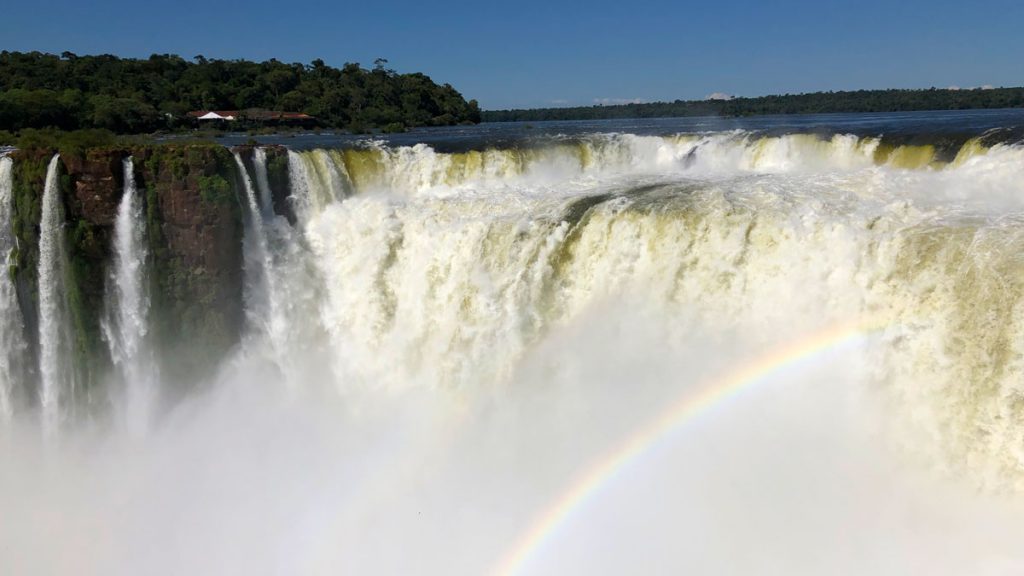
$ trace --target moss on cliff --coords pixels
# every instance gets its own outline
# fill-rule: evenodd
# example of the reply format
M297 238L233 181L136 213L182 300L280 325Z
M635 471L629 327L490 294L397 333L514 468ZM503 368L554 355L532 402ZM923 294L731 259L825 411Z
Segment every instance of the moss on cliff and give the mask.
M83 219L76 219L66 237L68 246L68 264L65 281L69 314L73 326L75 365L79 375L78 381L88 390L109 367L111 360L101 334L101 318L104 308L104 267L95 265L109 252L109 239L101 228Z
M221 146L198 144L169 144L136 151L139 187L144 190L153 300L151 323L152 332L165 357L164 375L180 382L191 381L207 372L226 351L239 341L242 322L242 240L241 211L236 191L235 164L229 151Z
M25 338L27 345L26 365L29 369L29 385L37 376L35 368L38 364L38 287L39 235L42 208L42 197L47 167L53 152L46 150L25 151L20 150L11 155L14 161L12 179L12 230L17 242L17 247L13 255L12 271L18 296L19 303L25 323Z
M104 294L104 264L109 258L109 227L96 223L90 214L83 214L73 191L82 172L68 171L64 166L69 163L75 166L75 156L70 163L63 155L58 182L66 221L65 248L67 266L64 271L64 282L73 338L73 362L80 382L86 390L109 365L109 355L101 337L100 324ZM12 228L17 240L17 247L11 272L14 278L25 323L31 367L37 365L39 288L38 281L40 224L47 166L55 151L48 149L19 150L15 157L15 171L13 195ZM85 161L79 156L78 163Z
M232 186L224 177L218 174L208 176L200 176L198 180L201 198L205 202L212 205L230 205L232 201L237 199Z
M236 191L235 165L229 151L219 145L178 143L174 144L83 148L62 153L61 194L65 210L66 250L68 257L65 280L70 319L74 333L74 360L80 382L87 387L101 379L112 363L101 330L112 249L113 228L124 184L122 160L133 155L137 188L142 194L149 252L148 279L151 284L151 334L163 353L163 375L179 382L193 381L202 376L239 340L242 322L242 237L241 214ZM32 366L38 365L38 252L42 198L47 166L55 150L48 148L21 150L15 152L12 224L18 247L11 269L25 318Z
M15 156L15 162L13 168L13 194L12 228L19 245L17 265L22 274L32 273L36 268L38 259L38 241L41 216L42 195L48 163L51 155L47 153L30 154L17 152Z

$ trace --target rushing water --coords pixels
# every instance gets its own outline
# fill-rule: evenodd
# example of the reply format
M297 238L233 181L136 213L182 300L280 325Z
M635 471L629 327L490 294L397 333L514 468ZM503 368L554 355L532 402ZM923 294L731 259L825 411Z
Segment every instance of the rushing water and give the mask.
M123 161L124 186L114 226L113 259L107 287L107 315L103 324L104 333L113 362L123 383L123 408L127 426L138 434L147 427L157 391L157 380L155 362L147 340L150 302L146 274L147 246L142 204L135 182L134 164L131 157Z
M260 205L253 182L240 155L235 152L234 157L244 189L243 205L247 216L245 241L246 295L246 309L249 314L251 324L257 331L266 331L264 324L268 316L273 314L272 306L276 304L273 267L267 235L264 229L264 213Z
M271 190L267 150L235 154L244 220L246 334L215 379L173 406L160 406L148 433L131 441L99 425L65 426L65 443L37 445L28 419L0 447L0 506L0 566L13 573L608 574L1018 574L1024 567L1024 385L1024 147L1007 135L1020 126L960 119L953 141L923 129L900 140L871 132L880 120L863 119L864 130L615 131L520 137L511 144L445 147L364 140L341 147L288 150L289 191ZM128 161L111 262L109 339L113 352L144 349L146 306L142 219ZM297 218L293 225L274 208L284 191ZM59 240L59 228L48 224L45 194L43 236ZM52 279L61 264L50 248L49 264L39 266Z
M66 412L72 412L75 392L75 377L71 361L70 322L67 312L67 293L65 289L65 279L67 264L65 241L63 205L59 189L60 156L55 154L48 166L42 200L42 209L40 227L38 278L39 294L40 398L44 429L50 434L54 434Z
M302 352L317 348L319 338L312 334L318 329L316 304L318 288L309 263L307 251L300 241L299 234L283 216L275 215L266 166L267 157L264 150L256 149L253 156L253 179L249 174L240 155L236 153L234 157L244 189L247 223L245 241L247 311L252 329L250 347L266 347L258 353L270 358L278 369L282 380L290 384L302 379Z
M20 376L20 364L24 348L24 343L20 336L23 326L22 316L17 300L16 289L8 272L0 280L0 326L4 327L0 332L0 422L7 422L13 414L13 392ZM10 269L16 244L12 230L12 170L13 162L5 156L0 156L0 253L4 265L2 271L6 272Z

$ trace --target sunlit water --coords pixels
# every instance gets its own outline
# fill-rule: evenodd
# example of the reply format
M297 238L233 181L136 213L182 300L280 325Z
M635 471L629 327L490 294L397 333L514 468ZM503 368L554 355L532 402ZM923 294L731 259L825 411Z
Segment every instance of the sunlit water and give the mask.
M264 153L237 160L245 218L247 334L213 380L176 404L157 407L143 434L128 433L118 419L67 420L55 437L40 435L40 408L28 402L0 437L0 572L16 574L489 574L1019 574L1024 568L1024 401L1024 315L1024 150L1008 139L985 141L977 125L949 154L937 146L837 130L825 136L735 131L547 136L529 145L452 150L378 142L293 152L288 157L296 226L272 212ZM801 352L744 376L740 386L686 416L602 477L567 512L544 521L596 466L666 412L795 343ZM818 336L833 326L849 326L832 344Z

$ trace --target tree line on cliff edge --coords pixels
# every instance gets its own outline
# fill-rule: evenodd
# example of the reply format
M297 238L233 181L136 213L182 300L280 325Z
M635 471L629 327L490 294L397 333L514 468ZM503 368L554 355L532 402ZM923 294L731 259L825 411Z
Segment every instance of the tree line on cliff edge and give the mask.
M273 59L263 62L209 59L198 55L190 62L177 55L153 55L146 59L120 58L112 55L80 56L65 51L61 56L37 52L25 53L0 51L0 130L14 131L52 127L64 130L105 129L126 135L187 127L188 111L265 109L305 113L316 117L317 126L361 131L373 127L433 126L480 122L480 110L475 100L466 101L450 84L439 85L422 73L400 74L386 67L387 61L379 58L372 69L364 69L357 63L347 63L339 70L318 59L309 64L285 63Z
M580 120L706 116L736 117L758 115L825 113L892 112L927 110L993 109L1024 107L1024 88L1006 88L960 90L952 89L901 89L824 92L780 95L720 100L684 101L585 106L575 107L484 111L481 119L490 122L513 121Z

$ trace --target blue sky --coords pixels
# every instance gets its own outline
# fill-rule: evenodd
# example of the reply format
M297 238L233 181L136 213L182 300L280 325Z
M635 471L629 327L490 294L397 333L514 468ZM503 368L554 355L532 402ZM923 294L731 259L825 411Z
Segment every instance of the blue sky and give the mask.
M161 0L127 2L108 0L38 0L11 3L0 9L0 49L114 54L141 58L156 53L307 62L319 57L332 66L355 60L369 67L376 57L385 57L398 72L421 71L452 85L487 109L701 98L715 92L749 96L778 93L865 88L1024 85L1024 60L1020 47L1024 37L1024 0L957 0L758 1L580 2L520 0L516 2L334 1L306 0L302 2Z

